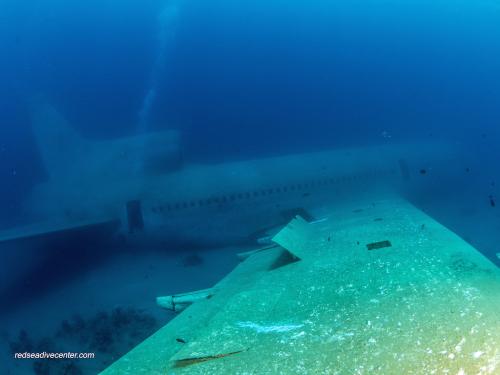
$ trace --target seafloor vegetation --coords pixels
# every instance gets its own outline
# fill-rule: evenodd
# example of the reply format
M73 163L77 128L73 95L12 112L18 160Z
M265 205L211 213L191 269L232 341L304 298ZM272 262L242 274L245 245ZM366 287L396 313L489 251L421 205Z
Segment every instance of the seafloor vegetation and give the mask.
M159 328L159 322L152 316L144 311L132 308L116 308L111 311L101 311L90 317L86 318L76 314L67 320L63 320L54 334L49 337L33 337L25 330L21 330L15 338L8 341L12 353L27 352L95 352L95 360L36 360L32 362L34 375L76 375L89 373L103 369L124 354Z

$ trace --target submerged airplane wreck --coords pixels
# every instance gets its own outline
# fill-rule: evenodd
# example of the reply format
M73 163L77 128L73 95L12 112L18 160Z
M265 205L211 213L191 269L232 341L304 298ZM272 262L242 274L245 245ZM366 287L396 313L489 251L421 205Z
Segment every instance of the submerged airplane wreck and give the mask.
M55 111L46 110L39 124L51 123L53 132L34 132L50 178L35 188L27 206L30 217L42 220L36 224L0 233L0 246L5 248L0 296L8 302L41 262L32 255L44 256L44 249L64 249L69 241L87 246L102 242L121 247L144 248L153 246L168 247L174 242L220 246L222 242L259 244L264 247L240 254L241 263L219 283L208 289L157 298L158 306L179 312L178 316L104 371L103 375L124 374L489 374L500 373L500 270L476 249L402 198L409 191L435 187L460 175L455 170L462 170L455 145L425 142L373 146L206 165L183 163L176 135L170 132L109 141L89 141L79 138ZM8 269L17 269L15 276L8 275Z
M104 371L102 375L127 374L486 374L498 374L500 370L500 269L461 238L398 196L386 196L382 198L345 201L327 209L327 214L318 220L309 222L298 216L273 237L272 244L240 255L242 262L228 275L211 289L175 296L159 297L158 302L161 306L182 312L174 319Z

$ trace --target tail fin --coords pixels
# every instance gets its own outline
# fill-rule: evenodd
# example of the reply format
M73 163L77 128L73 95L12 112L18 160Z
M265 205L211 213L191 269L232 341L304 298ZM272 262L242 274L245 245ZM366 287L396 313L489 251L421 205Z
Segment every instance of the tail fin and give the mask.
M46 105L37 105L32 112L32 129L45 167L48 174L52 176L65 171L72 166L78 155L85 151L86 147L86 143L69 124L64 118L53 106Z

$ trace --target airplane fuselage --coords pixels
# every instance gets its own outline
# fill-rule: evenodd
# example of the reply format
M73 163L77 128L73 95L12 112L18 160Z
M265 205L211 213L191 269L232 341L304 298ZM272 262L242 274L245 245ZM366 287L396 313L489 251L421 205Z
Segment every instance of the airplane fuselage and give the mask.
M441 145L429 145L424 149L419 145L399 145L328 151L210 165L191 165L179 171L146 181L121 202L116 202L117 210L121 211L122 233L131 244L155 243L164 246L174 243L196 244L203 246L216 246L233 243L249 242L266 235L266 230L286 222L296 214L307 215L344 197L355 194L374 194L389 190L399 190L416 181L422 168L450 167L450 162L453 157L452 152Z
M138 249L176 249L195 246L210 247L249 243L266 237L297 214L309 220L320 219L330 206L341 200L362 196L378 198L385 193L404 193L411 189L437 185L443 177L456 175L460 168L455 147L434 143L412 143L337 150L214 164L187 165L165 173L137 173L137 169L129 170L122 164L118 170L103 165L95 166L101 159L98 154L86 160L88 165L54 173L47 182L36 187L25 207L37 225L11 230L0 237L1 248L16 258L5 262L0 277L3 284L9 285L16 277L22 281L23 275L44 263L39 258L48 253L62 254L70 251L68 244L93 247L103 240ZM15 269L17 276L8 274L10 269Z

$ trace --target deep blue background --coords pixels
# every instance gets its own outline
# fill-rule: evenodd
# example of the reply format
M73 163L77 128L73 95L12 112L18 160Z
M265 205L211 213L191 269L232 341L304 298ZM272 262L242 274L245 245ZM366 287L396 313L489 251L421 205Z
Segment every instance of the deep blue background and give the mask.
M171 32L176 36L167 45L161 71L156 77L157 90L148 129L175 128L182 130L187 154L191 159L212 160L348 145L387 141L381 133L391 135L391 140L432 137L468 142L472 150L495 146L500 115L500 6L493 1L472 2L443 0L428 1L364 0L326 1L258 0L246 1L222 0L170 1L180 12ZM137 131L138 113L150 85L152 71L158 53L161 24L159 15L169 1L94 0L64 1L1 0L0 5L0 196L0 225L15 223L19 203L32 184L45 178L30 131L29 103L35 95L45 95L85 137L100 138L132 134Z

